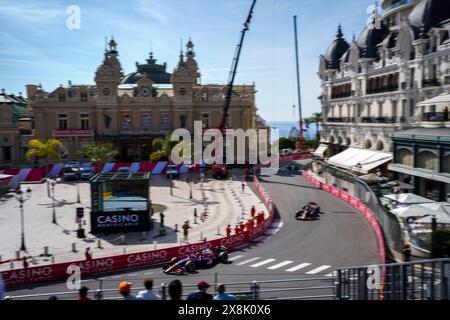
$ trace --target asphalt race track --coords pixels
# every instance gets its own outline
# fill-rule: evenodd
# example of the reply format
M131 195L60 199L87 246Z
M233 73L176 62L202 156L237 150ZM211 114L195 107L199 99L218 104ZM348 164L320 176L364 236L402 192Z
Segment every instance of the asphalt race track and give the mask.
M228 291L238 293L245 297L245 293L249 292L251 281L258 281L261 291L260 298L267 299L288 297L309 298L331 298L333 281L331 272L338 267L375 264L379 263L378 251L376 238L368 222L353 208L343 201L313 186L296 172L281 168L277 175L260 177L260 180L276 204L283 226L277 231L278 222L261 240L251 244L230 255L231 262L227 265L219 265L207 270L199 270L194 274L178 276L164 274L159 266L104 275L83 279L83 284L91 289L91 294L101 286L104 291L104 298L120 298L116 289L121 280L131 281L135 287L142 287L142 280L148 276L154 279L155 289L163 283L168 284L172 279L179 278L184 285L193 285L200 279L204 279L212 285L216 282L238 283L227 287ZM46 294L33 299L47 299L49 293L62 293L69 292L65 283L43 284L17 288L7 293L11 296ZM318 221L296 221L293 214L310 200L318 203L323 213ZM59 299L75 299L75 294L60 294ZM260 282L271 280L289 280L284 282L272 283ZM185 287L184 293L190 293L196 289L193 287ZM310 160L301 160L294 163L300 164ZM264 291L277 289L280 291Z

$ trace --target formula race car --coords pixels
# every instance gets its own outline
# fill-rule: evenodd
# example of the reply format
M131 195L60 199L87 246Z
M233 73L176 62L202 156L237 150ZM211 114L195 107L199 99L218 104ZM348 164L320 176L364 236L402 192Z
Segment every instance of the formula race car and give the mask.
M193 273L196 269L201 268L210 267L215 265L219 263L228 263L228 249L224 246L218 246L212 249L206 249L189 255L178 257L174 257L168 262L163 265L163 272L168 274L169 273L181 274L186 273Z

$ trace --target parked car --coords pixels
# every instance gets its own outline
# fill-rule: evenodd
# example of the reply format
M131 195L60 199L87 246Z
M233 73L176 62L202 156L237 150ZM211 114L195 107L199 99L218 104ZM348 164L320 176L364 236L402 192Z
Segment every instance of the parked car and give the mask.
M95 171L91 164L87 163L85 164L83 164L83 166L81 168L80 176L82 180L87 180L91 178L95 173Z
M219 245L213 249L208 249L202 250L192 254L179 257L173 257L169 262L164 264L163 267L164 273L176 273L174 274L192 273L199 268L203 268L213 266L219 263L228 263L228 251L227 247Z
M295 151L289 148L287 149L282 149L280 153L281 157L282 156L292 155L294 152Z
M78 180L80 177L80 166L78 162L68 162L68 163L64 165L63 172L63 179L66 180Z
M130 173L130 168L125 166L126 167L121 167L116 171L119 173Z
M177 165L173 164L169 164L171 165L168 165L166 171L166 175L168 179L177 179L179 177L180 171Z

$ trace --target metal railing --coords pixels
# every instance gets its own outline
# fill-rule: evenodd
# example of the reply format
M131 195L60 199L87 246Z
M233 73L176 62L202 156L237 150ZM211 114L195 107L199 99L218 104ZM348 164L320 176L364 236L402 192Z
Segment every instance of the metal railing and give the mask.
M272 280L233 282L223 283L227 289L227 293L235 295L238 300L312 300L325 299L330 300L335 299L336 295L335 290L335 277L318 276L312 277ZM82 285L90 288L95 300L118 300L123 299L116 288L112 289L105 289L104 285L106 281L112 281L102 278L84 281ZM8 300L46 300L52 297L57 297L58 300L76 300L79 291L75 290L69 291L64 291L36 294L8 296ZM160 283L159 288L155 286L155 293L157 290L162 300L169 300L168 289L168 285L165 281ZM182 298L185 300L188 294L197 290L197 285L193 284L183 285L183 293ZM218 283L218 275L214 274L214 282L211 286L212 291L215 295ZM132 289L134 294L141 290L145 290L145 287L133 287ZM98 288L93 292L94 287ZM114 282L121 281L119 279Z
M402 229L396 216L385 210L378 197L372 189L362 180L353 174L349 172L336 167L316 159L314 162L318 164L320 168L320 174L325 176L330 175L336 179L334 187L341 188L343 183L348 182L352 184L352 190L348 191L352 196L364 203L373 213L382 230L387 248L387 254L393 258L402 252L404 242ZM305 170L313 170L312 162L305 167Z
M336 299L341 300L448 300L450 295L449 288L450 264L450 259L434 259L402 263L398 263L370 266L365 266L346 268L341 268L336 270ZM379 279L378 283L374 280Z

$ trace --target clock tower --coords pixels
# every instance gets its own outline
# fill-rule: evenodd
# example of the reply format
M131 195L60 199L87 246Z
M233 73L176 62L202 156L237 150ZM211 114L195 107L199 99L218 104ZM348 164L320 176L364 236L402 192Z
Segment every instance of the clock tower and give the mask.
M99 133L106 134L114 134L116 129L112 129L118 127L118 121L117 116L113 110L117 109L118 101L118 86L123 76L121 65L118 58L117 44L112 37L105 50L103 63L97 68L95 79L97 91L97 100L96 104L97 118L97 126Z
M186 46L187 50L186 57L184 57L184 54L181 50L179 62L172 75L171 80L174 92L174 100L173 107L174 105L175 125L176 128L185 127L191 131L193 128L193 97L192 92L193 86L198 84L198 80L200 76L197 64L194 58L195 54L193 50L194 45L190 39Z

